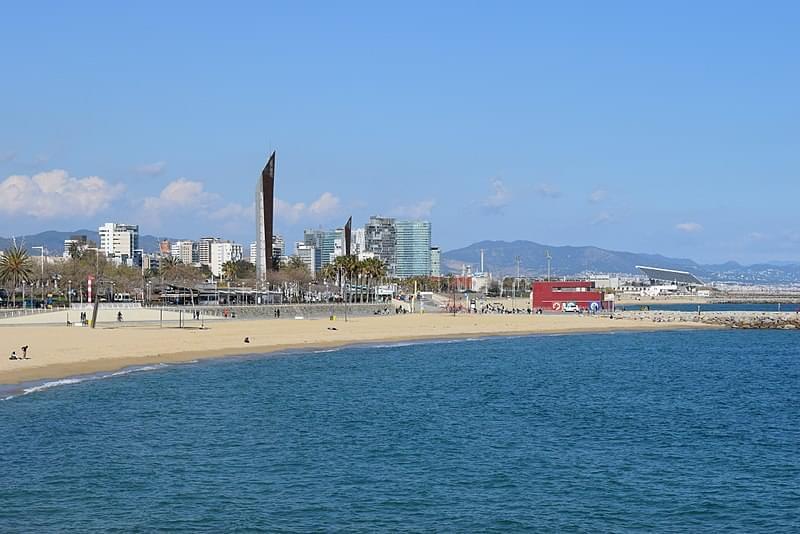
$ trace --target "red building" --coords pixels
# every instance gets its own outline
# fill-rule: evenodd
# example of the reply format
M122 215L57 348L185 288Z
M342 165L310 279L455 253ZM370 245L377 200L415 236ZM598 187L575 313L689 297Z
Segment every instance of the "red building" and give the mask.
M594 282L586 281L537 281L532 284L531 299L531 307L535 310L540 308L544 311L574 311L575 305L582 310L601 310L603 305L603 292L594 288Z

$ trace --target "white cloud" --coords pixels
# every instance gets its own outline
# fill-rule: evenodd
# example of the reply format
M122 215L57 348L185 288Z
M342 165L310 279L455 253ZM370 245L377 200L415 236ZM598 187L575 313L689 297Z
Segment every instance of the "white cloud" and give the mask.
M435 205L435 201L431 199L426 200L422 200L414 204L399 206L392 210L393 215L401 217L407 217L411 219L419 219L427 217L430 215L432 210Z
M700 231L704 228L700 224L693 222L687 222L683 223L675 224L675 228L680 231L688 233L695 233Z
M32 176L18 175L11 176L0 182L0 213L28 215L37 218L48 218L77 215L93 215L106 208L123 192L124 186L120 184L111 184L97 176L78 178L70 177L67 171L59 169L39 173Z
M287 202L278 198L274 199L274 213L275 217L290 223L295 223L302 219L306 219L317 220L326 218L339 212L341 205L339 198L329 192L324 192L320 197L308 204L301 202L293 203Z
M168 184L160 193L158 197L148 197L144 199L144 208L147 210L153 210L183 208L199 208L206 207L209 203L218 198L217 196L204 190L204 186L202 182L188 180L183 177Z
M502 180L498 179L491 179L491 187L492 191L483 203L484 207L491 211L498 211L509 204L511 200L511 193Z
M301 202L295 203L290 203L277 198L274 199L274 216L290 223L295 223L302 217L306 210L306 204Z
M589 201L592 203L598 203L604 201L607 196L607 191L602 189L598 189L591 192L589 196Z
M536 186L534 190L540 196L547 198L557 198L562 195L561 191L555 186L551 184L545 183L541 183Z
M324 192L317 200L313 201L309 207L309 213L318 217L324 217L336 213L340 207L340 199L329 192Z
M163 173L166 167L166 162L161 161L151 163L139 165L136 169L137 173L149 176L155 176L159 175Z
M254 220L255 218L255 204L250 204L249 206L245 206L238 203L229 203L224 206L211 212L209 218L217 220L243 219Z

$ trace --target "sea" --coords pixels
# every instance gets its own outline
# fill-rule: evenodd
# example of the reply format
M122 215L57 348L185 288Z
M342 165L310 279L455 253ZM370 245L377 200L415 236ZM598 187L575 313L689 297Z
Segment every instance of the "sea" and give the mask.
M386 532L796 532L800 530L800 332L719 330L528 336L363 346L132 368L117 372L4 388L0 409L0 532Z

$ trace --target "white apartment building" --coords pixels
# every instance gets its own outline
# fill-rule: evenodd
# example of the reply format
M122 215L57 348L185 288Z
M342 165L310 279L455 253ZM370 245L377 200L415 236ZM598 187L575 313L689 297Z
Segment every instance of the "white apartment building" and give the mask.
M171 243L171 256L183 263L187 265L191 265L198 262L198 248L196 242L189 240L180 240Z
M210 248L212 243L219 242L222 240L217 237L204 237L199 240L198 245L198 261L200 265L209 265L211 260L210 259Z
M70 253L73 246L76 247L76 251L79 253L85 252L88 248L88 240L87 236L83 235L74 235L69 239L64 239L64 248L63 257L66 258L70 257Z
M301 259L308 269L309 272L313 277L316 273L316 248L312 245L308 245L303 242L297 242L295 248L297 256Z
M213 275L216 277L222 276L223 266L226 263L232 261L239 261L243 259L243 245L226 241L215 242L210 244L210 262L209 267Z
M362 252L366 252L366 231L364 227L358 228L352 231L351 255L360 256Z
M256 242L251 242L249 249L249 256L248 261L253 264L255 265L256 264L256 260L257 248Z
M129 265L138 264L139 248L139 229L138 225L123 224L117 223L106 223L98 229L100 240L100 250L110 259L115 263Z

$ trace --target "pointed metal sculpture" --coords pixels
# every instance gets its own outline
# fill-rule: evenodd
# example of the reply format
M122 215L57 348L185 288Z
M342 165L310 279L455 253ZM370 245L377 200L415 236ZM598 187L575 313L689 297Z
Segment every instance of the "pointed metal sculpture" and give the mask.
M272 247L273 241L273 206L275 167L276 154L274 150L261 174L256 193L256 217L257 221L256 248L256 262L257 276L258 280L264 280L268 271L273 269Z
M352 215L348 220L344 227L345 247L345 255L350 257L351 253L351 235L352 219Z

